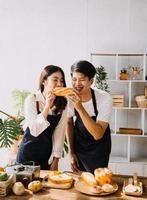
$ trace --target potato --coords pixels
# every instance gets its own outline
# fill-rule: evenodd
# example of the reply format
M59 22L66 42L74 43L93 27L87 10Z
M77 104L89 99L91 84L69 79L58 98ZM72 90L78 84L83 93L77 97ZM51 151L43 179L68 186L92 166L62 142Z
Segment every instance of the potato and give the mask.
M12 188L13 193L16 195L23 195L25 193L25 189L24 185L20 182L16 182L16 184L15 182Z
M42 188L43 187L41 182L38 180L36 181L30 182L28 185L28 189L35 193L36 192L40 191Z

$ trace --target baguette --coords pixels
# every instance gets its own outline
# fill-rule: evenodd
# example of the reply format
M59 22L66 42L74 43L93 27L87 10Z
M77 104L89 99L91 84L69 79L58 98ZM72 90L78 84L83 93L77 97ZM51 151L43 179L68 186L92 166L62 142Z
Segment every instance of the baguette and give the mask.
M73 89L72 88L60 87L56 87L53 91L53 93L57 96L67 96L73 94Z

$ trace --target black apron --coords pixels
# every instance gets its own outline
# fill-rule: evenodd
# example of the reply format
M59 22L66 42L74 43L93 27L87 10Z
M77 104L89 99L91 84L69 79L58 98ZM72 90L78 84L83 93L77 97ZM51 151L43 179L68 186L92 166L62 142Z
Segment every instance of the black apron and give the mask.
M51 155L52 151L52 136L55 129L61 117L61 114L57 114L59 115L48 115L47 120L50 124L38 137L35 137L30 134L30 131L28 127L26 130L24 136L19 148L17 155L16 162L21 163L23 164L28 162L29 161L34 161L35 165L40 165L41 169L49 169L49 166L48 161ZM40 113L39 109L39 105L37 101L37 110L38 114Z
M88 131L85 127L77 111L75 109L76 121L75 119L74 134L74 146L75 152L77 156L79 163L79 170L84 171L92 172L93 173L96 168L102 167L106 167L108 166L110 151L111 153L111 143L110 128L108 124L108 126L102 138L102 139L96 141L93 137ZM98 114L95 95L94 92L95 91L91 89L92 96L92 100L94 108L95 116L90 117L95 121Z

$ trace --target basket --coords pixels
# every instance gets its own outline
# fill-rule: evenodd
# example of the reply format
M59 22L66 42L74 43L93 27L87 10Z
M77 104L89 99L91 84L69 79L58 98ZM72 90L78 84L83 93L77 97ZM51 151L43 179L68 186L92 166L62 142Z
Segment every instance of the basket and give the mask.
M13 184L14 182L15 184L16 179L14 175L12 174L7 176L9 176L9 177L7 181L0 181L0 197L3 196L3 197L6 196L7 196L7 195L11 189Z
M144 87L144 92L145 94L144 95L136 96L135 99L136 102L138 107L143 108L147 108L147 86Z
M147 97L146 99L144 95L140 95L142 96L136 96L135 99L136 102L138 107L143 108L147 108Z

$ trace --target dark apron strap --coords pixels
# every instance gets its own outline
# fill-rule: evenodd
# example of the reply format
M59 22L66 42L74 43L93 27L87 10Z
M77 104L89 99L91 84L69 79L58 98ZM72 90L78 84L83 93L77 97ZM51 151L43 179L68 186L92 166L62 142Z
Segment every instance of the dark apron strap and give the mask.
M96 101L94 90L91 88L92 100L93 101L94 111L97 118L98 113Z

